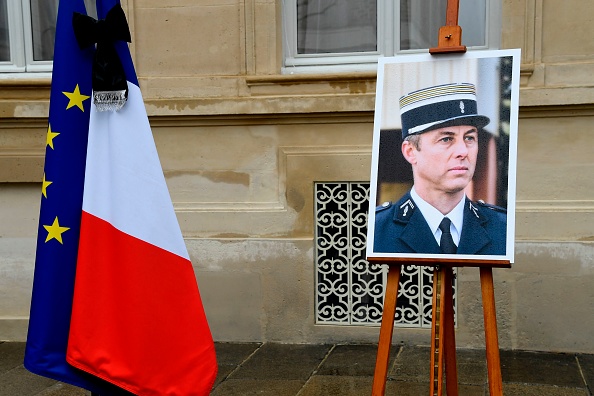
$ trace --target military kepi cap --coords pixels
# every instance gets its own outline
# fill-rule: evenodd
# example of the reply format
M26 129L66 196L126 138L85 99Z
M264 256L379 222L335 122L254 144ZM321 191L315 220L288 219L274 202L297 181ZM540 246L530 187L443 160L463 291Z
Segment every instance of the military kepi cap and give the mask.
M490 121L487 116L477 114L476 88L472 83L452 83L424 88L400 97L400 108L402 127L402 135L403 139L407 136L449 126L460 125L470 125L480 129L487 125Z

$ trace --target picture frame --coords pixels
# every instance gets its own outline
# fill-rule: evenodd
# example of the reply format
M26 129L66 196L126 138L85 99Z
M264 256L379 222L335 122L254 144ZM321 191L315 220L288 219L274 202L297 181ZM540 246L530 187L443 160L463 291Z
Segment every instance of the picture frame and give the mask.
M444 55L418 54L381 58L378 64L370 185L370 201L368 217L367 259L376 262L381 259L477 260L514 262L516 176L519 87L520 49L478 51ZM461 187L465 198L460 202L456 213L464 215L456 217L458 227L452 226L453 234L458 240L456 253L441 253L439 236L442 232L435 229L435 217L444 211L443 199L438 199L443 210L436 213L431 200L438 197L457 198ZM476 140L476 148L471 148L467 158L458 160L466 166L447 170L447 165L453 156L444 149L446 140L461 143ZM444 129L450 134L450 129L475 130L470 134L444 138L439 141L440 158L429 157L432 147L429 138ZM411 135L417 135L422 143L420 150L403 151L403 147L411 147ZM410 152L423 156L423 162L414 156L414 172ZM423 223L424 213L434 213L433 217ZM434 163L423 170L422 163L428 163L428 157ZM456 186L444 184L451 179L456 179ZM467 184L462 183L462 173L466 174Z

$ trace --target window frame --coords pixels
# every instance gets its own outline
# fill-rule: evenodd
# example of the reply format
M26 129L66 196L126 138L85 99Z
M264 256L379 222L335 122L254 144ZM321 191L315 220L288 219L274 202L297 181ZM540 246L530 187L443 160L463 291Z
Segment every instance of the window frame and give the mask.
M297 0L282 0L281 16L282 14L283 57L282 74L325 73L346 72L362 72L375 71L377 67L377 62L380 57L385 57L406 54L427 52L427 49L399 50L400 34L399 23L393 23L400 20L400 2L393 0L377 0L377 51L358 54L354 53L310 54L297 54ZM498 49L500 45L502 0L485 0L487 16L485 26L485 37L486 45L480 46L469 46L467 50L485 50Z
M34 60L33 51L33 36L32 29L30 0L21 0L17 2L8 0L7 5L9 39L10 57L10 61L0 62L0 75L5 75L5 77L12 77L16 74L23 73L26 75L30 73L44 73L51 72L53 67L53 60L37 61Z

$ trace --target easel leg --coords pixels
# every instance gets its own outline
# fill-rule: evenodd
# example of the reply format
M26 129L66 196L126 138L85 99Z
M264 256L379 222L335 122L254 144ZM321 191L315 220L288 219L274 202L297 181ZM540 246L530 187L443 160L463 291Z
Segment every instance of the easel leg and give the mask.
M488 374L490 396L502 396L502 381L498 341L494 292L492 268L488 267L480 267L480 275L483 305L485 334L486 350Z
M447 394L450 396L457 396L458 392L455 338L452 283L452 268L448 267L443 267L440 269L435 269L433 277L433 300L432 339L430 373L430 396L443 396L443 384L444 362L445 360L446 384Z
M443 281L442 275L439 269L435 268L433 272L433 288L432 311L431 353L430 358L430 396L442 396L442 361L443 363L442 347L441 343L443 339L442 332L443 329L441 317L441 303L442 299L441 290L441 285Z
M392 339L396 306L401 269L401 265L390 265L388 275L384 299L382 318L374 376L372 392L372 396L383 396L385 392L390 351Z
M442 287L444 298L442 312L444 323L444 348L446 376L446 387L448 396L458 396L458 384L457 367L456 350L455 331L452 284L453 278L453 271L452 267L442 268L444 274Z

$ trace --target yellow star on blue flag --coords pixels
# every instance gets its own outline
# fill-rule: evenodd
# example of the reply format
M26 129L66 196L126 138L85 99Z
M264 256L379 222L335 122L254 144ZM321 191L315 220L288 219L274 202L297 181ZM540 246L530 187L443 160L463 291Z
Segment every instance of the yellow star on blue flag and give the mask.
M47 187L53 183L54 182L46 180L46 177L44 172L42 183L42 194L46 199L47 197Z
M52 149L54 149L53 140L54 138L60 134L59 132L55 132L51 130L51 125L48 125L48 130L46 136L46 145L50 147Z
M81 94L78 83L76 85L73 92L69 92L63 91L65 92L61 92L68 97L69 101L66 110L67 110L75 106L77 106L80 110L84 112L83 102L91 97L86 95Z
M55 239L61 244L63 245L62 234L70 229L69 227L62 227L59 223L57 215L51 225L44 225L43 227L47 230L48 234L45 240L46 244L49 240Z

